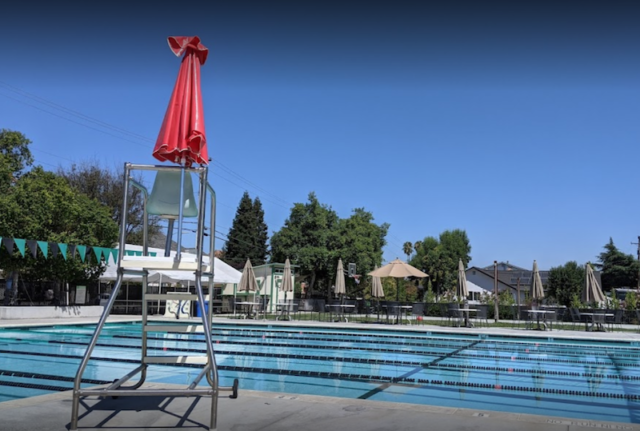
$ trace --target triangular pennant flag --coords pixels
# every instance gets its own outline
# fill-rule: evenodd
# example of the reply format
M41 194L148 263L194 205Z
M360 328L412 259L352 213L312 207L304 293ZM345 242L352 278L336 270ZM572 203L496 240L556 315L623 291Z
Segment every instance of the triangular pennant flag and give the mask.
M132 250L125 250L125 254L128 256L134 256L135 254L136 253Z
M98 262L100 262L102 257L102 247L93 247L93 250L95 255Z
M36 240L27 240L26 243L34 259L37 255L37 248L38 248Z
M9 253L9 254L13 254L14 242L13 238L2 238L2 242Z
M60 251L65 261L67 258L67 247L68 247L66 243L57 243Z
M48 243L44 241L37 241L37 243L41 251L45 258L45 259L48 258Z
M87 251L87 247L83 245L77 245L77 247L76 247L82 261L83 262L85 261L86 251Z
M117 263L119 252L119 250L117 249L111 249L111 253L113 257L113 260L114 264Z
M149 255L153 257L156 257L157 253L158 252L149 252Z
M69 256L72 260L75 256L76 248L76 245L74 244L69 244Z
M52 258L58 257L57 256L59 251L58 244L54 242L50 242L49 245L49 250L50 248Z
M22 256L24 257L25 251L25 246L26 240L24 239L20 239L14 238L15 243L19 250Z

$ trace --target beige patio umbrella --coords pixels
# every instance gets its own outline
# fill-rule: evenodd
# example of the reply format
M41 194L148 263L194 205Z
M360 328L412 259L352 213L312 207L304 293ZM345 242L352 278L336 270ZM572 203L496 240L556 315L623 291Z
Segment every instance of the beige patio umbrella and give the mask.
M372 276L371 295L373 297L380 298L384 297L384 292L381 281L380 277L374 276ZM374 270L375 272L378 268L379 267L375 266Z
M287 257L283 272L283 282L281 287L285 294L284 300L286 303L287 297L287 292L293 292L293 286L290 261Z
M376 308L377 310L377 316L378 322L380 319L380 302L379 298L384 298L384 292L381 281L380 277L372 276L371 295L373 297L378 298L378 303ZM374 271L378 269L378 267L376 264Z
M334 291L337 296L346 294L346 288L345 284L344 271L342 261L343 260L339 259L337 270L335 285L335 291Z
M428 277L427 274L404 262L399 259L396 259L391 262L367 274L376 277L392 277L396 278L397 288L397 296L396 300L399 300L399 283L398 279L408 277L410 276L422 278Z
M533 267L533 271L531 279L530 292L530 298L538 304L544 297L544 292L543 287L539 273L537 263L534 259Z
M586 303L595 302L599 304L604 302L605 298L601 288L596 278L590 263L588 262L586 265L586 274L585 287L582 293L582 300Z
M254 292L254 298L253 302L255 302L255 296L258 286L254 271L253 272L252 264L248 258L243 269L241 277L239 282L237 292ZM234 308L234 314L235 312L235 306Z
M459 259L458 270L458 277L457 290L456 294L457 294L459 300L464 300L468 297L469 293L467 285L466 275L464 265L461 259Z

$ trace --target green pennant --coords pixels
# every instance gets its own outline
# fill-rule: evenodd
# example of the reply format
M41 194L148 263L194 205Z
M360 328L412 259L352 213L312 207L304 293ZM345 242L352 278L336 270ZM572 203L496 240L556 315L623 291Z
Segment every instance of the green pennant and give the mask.
M37 241L37 243L41 251L45 258L46 260L48 257L48 242L44 241Z
M95 247L94 245L93 250L95 255L98 262L100 262L102 257L102 247Z
M25 254L25 248L26 240L24 239L20 239L14 238L14 241L20 252L22 256L23 258Z
M157 253L158 252L149 252L149 255L153 257L156 257Z
M85 261L86 251L86 246L82 245L77 245L76 249L77 249L78 254L79 254L82 261L83 262Z
M67 260L67 255L68 245L65 243L58 243L58 245L60 252L65 260Z
M116 264L118 259L119 251L118 249L111 249L111 253L113 257L113 261L115 265Z

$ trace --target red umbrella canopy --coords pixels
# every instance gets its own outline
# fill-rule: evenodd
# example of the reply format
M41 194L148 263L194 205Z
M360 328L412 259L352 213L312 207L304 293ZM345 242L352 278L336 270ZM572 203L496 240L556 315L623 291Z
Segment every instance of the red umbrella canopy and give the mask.
M184 55L173 91L153 152L153 156L160 161L167 161L176 163L190 167L193 163L202 164L208 164L208 155L206 142L204 116L201 93L200 80L200 66L205 63L208 53L208 49L200 43L200 37L174 36L168 38L169 46L176 56Z

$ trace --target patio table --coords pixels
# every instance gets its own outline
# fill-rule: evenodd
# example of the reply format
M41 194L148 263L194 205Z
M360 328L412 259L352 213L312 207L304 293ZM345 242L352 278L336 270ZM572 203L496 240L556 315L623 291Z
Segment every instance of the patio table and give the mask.
M585 331L593 331L594 326L600 331L606 332L606 329L604 325L606 317L612 317L615 315L610 313L604 313L580 312L580 316L586 316L585 325Z

